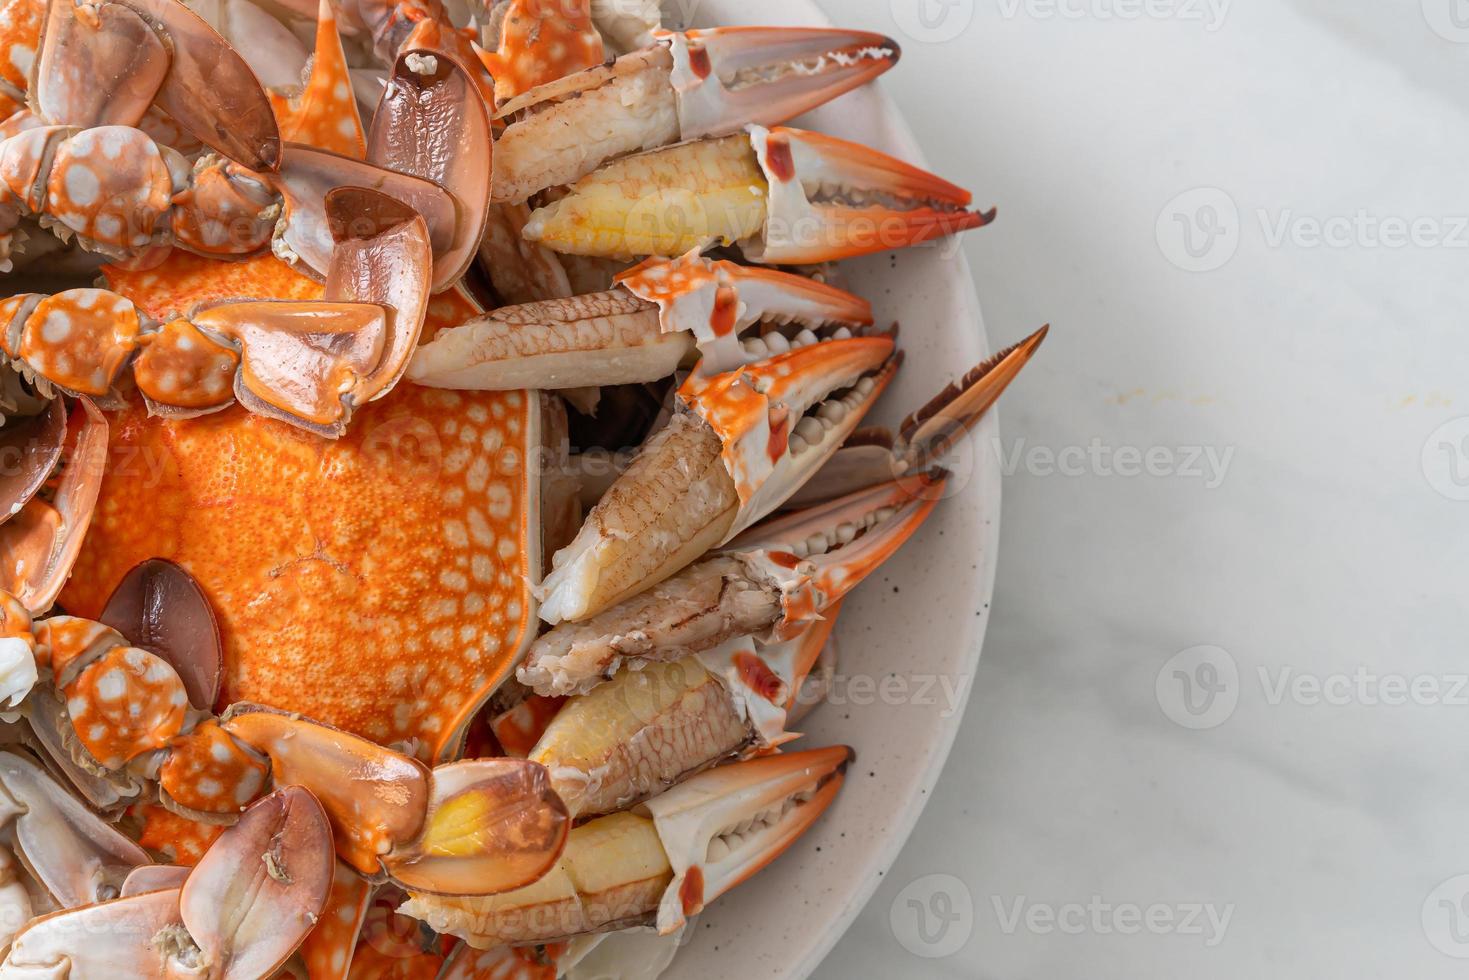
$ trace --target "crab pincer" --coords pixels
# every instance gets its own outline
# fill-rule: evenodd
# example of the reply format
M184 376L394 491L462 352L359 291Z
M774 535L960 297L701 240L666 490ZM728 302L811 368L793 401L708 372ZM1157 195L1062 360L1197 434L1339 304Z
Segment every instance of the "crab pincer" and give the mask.
M614 258L679 255L714 243L739 245L748 260L763 264L812 264L903 248L989 224L996 213L969 210L973 195L937 176L861 144L796 129L751 126L748 132L682 144L614 161L577 182L566 196L533 212L524 235L559 252Z
M826 28L729 27L681 32L657 31L650 46L527 91L503 103L497 116L508 124L497 145L494 201L518 204L547 188L576 181L617 157L683 142L736 133L748 125L774 126L794 118L876 78L896 64L901 50L891 38L866 32Z
M412 895L402 911L428 923L435 930L460 937L477 949L512 944L552 943L579 935L650 924L663 934L676 932L713 900L733 888L780 855L826 811L841 788L852 751L844 746L738 762L701 774L633 810L592 820L573 830L562 858L548 875L528 887L493 897Z
M555 556L552 571L542 583L542 618L551 623L584 620L664 580L775 509L802 485L853 431L892 378L899 363L891 334L818 340L813 334L807 343L771 356L763 342L746 351L751 363L718 375L692 374L679 391L680 408L664 429L654 435L593 511L572 543Z

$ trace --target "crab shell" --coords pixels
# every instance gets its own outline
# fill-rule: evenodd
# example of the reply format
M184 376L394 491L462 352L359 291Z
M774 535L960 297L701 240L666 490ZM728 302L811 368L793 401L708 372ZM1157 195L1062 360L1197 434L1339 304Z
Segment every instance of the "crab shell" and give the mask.
M113 417L110 457L92 529L61 602L75 615L98 617L111 590L137 562L156 557L176 561L200 582L217 612L225 652L225 677L219 707L246 699L306 715L383 744L402 743L426 761L453 757L471 715L508 673L532 633L537 613L528 583L537 579L539 400L525 392L455 393L405 386L363 408L344 437L333 442L235 407L191 421L151 418L135 403ZM109 272L111 285L153 316L179 311L220 292L298 298L320 296L320 287L269 256L233 265L178 255L152 273ZM438 297L432 319L464 318L453 293Z

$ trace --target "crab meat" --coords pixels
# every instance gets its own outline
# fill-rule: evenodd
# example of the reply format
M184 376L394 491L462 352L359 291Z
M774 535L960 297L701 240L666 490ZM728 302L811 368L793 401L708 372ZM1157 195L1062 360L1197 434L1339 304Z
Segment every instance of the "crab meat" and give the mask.
M858 424L898 368L891 335L817 341L714 377L691 376L679 392L683 408L648 443L589 516L574 542L555 556L552 572L542 584L542 617L549 623L584 620L662 581L774 509L810 476Z
M682 144L616 161L577 182L569 195L533 212L525 236L560 252L618 258L652 255L671 256L715 244L739 244L748 259L763 264L818 263L911 246L988 224L995 214L969 211L973 195L941 178L858 144L795 129L751 127L748 133Z
M794 640L766 645L746 636L703 653L667 663L649 663L637 670L622 669L611 681L566 702L551 719L529 757L547 767L554 788L575 818L615 812L659 793L682 779L754 747L767 751L796 737L786 732L787 719L798 693L825 645L835 616L815 624Z
M791 639L819 620L823 610L845 595L901 546L923 523L942 490L943 476L925 476L880 487L758 528L731 543L726 551L697 563L650 590L632 597L583 622L564 623L536 640L517 674L521 682L545 697L584 693L616 674L626 661L637 665L678 660L748 636L777 641Z
M836 29L753 27L657 33L654 43L614 61L543 85L505 103L498 115L509 123L496 148L495 201L519 204L545 188L575 182L614 158L694 139L732 134L749 124L778 125L872 80L897 63L898 44L881 35Z
M737 763L704 773L635 810L592 820L573 831L562 859L549 875L527 888L489 898L443 897L414 894L401 910L480 949L509 944L549 943L588 933L614 930L634 925L655 924L663 935L677 931L706 905L779 856L827 809L840 789L851 749L837 747Z
M801 276L710 260L694 253L672 262L650 262L619 275L619 287L607 292L504 308L443 333L417 351L408 372L411 381L436 387L479 390L556 389L651 382L671 375L699 349L704 373L719 373L739 367L747 358L739 336L755 324L818 329L829 327L866 328L874 322L870 304L854 295ZM780 344L785 337L770 335L767 344Z

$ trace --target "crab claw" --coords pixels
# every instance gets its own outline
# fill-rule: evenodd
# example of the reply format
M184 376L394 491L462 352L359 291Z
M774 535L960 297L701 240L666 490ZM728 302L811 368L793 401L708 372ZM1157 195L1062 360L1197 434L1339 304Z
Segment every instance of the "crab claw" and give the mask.
M897 551L921 527L943 494L948 475L940 472L910 477L764 524L730 541L726 552L739 555L752 567L780 585L781 615L770 634L773 641L789 641L820 620L823 611L842 599Z
M918 529L940 497L944 477L922 474L759 526L733 541L724 551L698 562L660 584L580 623L563 623L534 641L518 674L519 681L543 697L585 693L613 676L629 661L636 668L712 651L724 644L752 636L764 643L795 639L890 556ZM763 672L747 664L745 687L769 686ZM717 654L704 665L716 674L726 674L725 655ZM784 687L798 680L794 667L781 682ZM804 653L789 652L797 663L808 658ZM729 651L736 667L740 667L738 651Z
M541 616L549 623L585 620L668 578L776 507L808 478L853 430L894 375L898 364L891 335L816 341L715 377L691 376L679 393L685 410L675 414L666 428L654 435L589 516L572 544L555 555L552 573L543 581Z
M75 415L82 414L82 421L51 503L34 498L0 528L0 588L16 597L33 614L41 614L51 607L71 572L92 517L104 473L108 448L108 421L89 399L82 397Z
M531 886L493 897L413 895L400 911L427 922L434 930L458 936L477 948L556 942L570 937L653 923L665 936L678 930L709 902L751 876L786 850L828 807L842 784L844 768L853 757L850 749L839 747L738 763L703 773L632 811L599 818L575 828L557 868Z
M143 977L165 977L171 951L159 937L176 937L182 930L179 912L179 888L173 888L139 894L71 909L64 909L33 919L17 934L0 966L0 980L103 980L120 976ZM109 937L106 943L96 941L97 936Z
M864 146L822 134L786 128L764 130L753 127L750 137L769 185L768 218L761 238L744 246L747 258L769 264L821 263L910 246L983 226L994 220L995 210L981 213L967 210L972 201L971 193L921 169Z
M223 654L218 624L211 604L198 582L184 568L163 559L148 559L131 569L114 590L98 621L116 630L133 646L157 655L177 672L194 708L210 712L218 696L223 672Z
M388 877L420 891L454 890L466 894L486 894L513 889L535 880L553 865L564 844L568 819L541 766L519 760L479 760L440 767L431 772L419 762L348 733L270 709L236 704L220 722L228 734L269 757L276 783L301 785L311 789L325 809L332 824L337 855L363 875ZM340 778L345 771L353 774L351 781Z
M0 429L0 458L7 462L0 474L0 523L19 512L42 488L60 460L67 433L67 411L63 398L54 398L46 402L39 413L25 418L10 417Z
M658 32L655 37L671 46L674 62L672 83L677 95L682 140L733 133L747 125L777 125L813 109L880 76L897 64L902 51L894 40L876 33L830 28L728 27L684 32Z
M533 212L524 229L525 237L560 252L616 258L644 255L675 255L714 243L739 244L748 259L763 264L813 264L911 246L990 223L995 212L969 212L970 193L932 174L859 144L796 129L751 127L748 133L681 144L618 160L576 182L568 195Z
M977 425L1038 351L1050 331L1048 325L1019 343L997 353L939 392L930 402L906 418L897 433L880 428L856 433L806 485L787 502L790 507L806 507L934 466L943 465L942 458Z
M658 907L657 926L662 935L675 931L707 905L773 861L801 836L830 805L843 783L846 766L856 757L850 748L841 746L748 761L710 771L643 805L652 816L675 873Z
M756 323L793 324L812 329L830 326L865 327L873 324L871 305L855 295L801 276L708 259L694 252L675 261L651 260L618 276L619 288L602 293L504 308L442 333L415 353L408 375L416 383L436 387L479 390L549 389L643 383L671 376L697 347L702 351L701 372L716 373L736 368L747 360L738 336Z
M754 27L657 33L652 44L605 64L540 86L502 104L499 115L508 124L497 146L494 201L519 204L548 187L572 183L617 157L706 137L734 134L749 124L777 125L814 108L880 75L898 61L898 45L881 35L839 29Z

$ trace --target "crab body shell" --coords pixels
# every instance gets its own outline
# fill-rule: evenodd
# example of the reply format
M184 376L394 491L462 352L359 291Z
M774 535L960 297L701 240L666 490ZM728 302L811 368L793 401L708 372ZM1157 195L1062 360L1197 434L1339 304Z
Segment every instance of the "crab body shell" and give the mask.
M110 459L92 529L61 602L77 615L96 617L119 580L139 561L161 556L182 565L202 584L217 612L226 656L221 704L254 701L312 717L383 744L401 744L427 761L453 757L470 717L510 670L534 630L536 611L529 585L537 576L535 455L539 446L539 402L525 392L455 393L404 386L364 408L343 438L332 441L235 407L193 420L154 419L133 403L112 418ZM162 274L112 272L108 283L151 314L162 315L239 289L249 267L183 257ZM254 260L276 298L311 298L321 287L268 257Z

